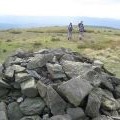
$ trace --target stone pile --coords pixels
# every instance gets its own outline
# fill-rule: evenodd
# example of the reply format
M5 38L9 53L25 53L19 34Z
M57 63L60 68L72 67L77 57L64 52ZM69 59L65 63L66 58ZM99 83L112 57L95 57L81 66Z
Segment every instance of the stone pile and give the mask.
M7 58L3 64L0 64L0 120L120 120L120 79L115 77L109 72L105 69L103 63L98 60L92 60L84 56L72 51L68 49L61 48L59 49L43 49L37 52L32 53L26 52L22 50L18 50L12 55Z

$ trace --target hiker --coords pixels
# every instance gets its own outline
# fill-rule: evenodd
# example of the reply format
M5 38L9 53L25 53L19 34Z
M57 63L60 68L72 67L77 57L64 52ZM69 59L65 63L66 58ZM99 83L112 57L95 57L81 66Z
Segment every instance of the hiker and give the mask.
M79 40L83 40L82 39L84 35L83 36L84 31L84 27L83 22L82 20L78 25L79 31Z
M68 40L72 39L72 33L73 27L71 21L68 27Z

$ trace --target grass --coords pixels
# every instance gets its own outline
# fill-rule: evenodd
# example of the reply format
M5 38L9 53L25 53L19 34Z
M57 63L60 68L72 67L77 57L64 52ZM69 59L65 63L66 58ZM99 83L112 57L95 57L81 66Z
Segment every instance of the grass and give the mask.
M86 55L90 57L95 59L99 59L105 63L105 67L115 74L119 77L120 77L120 30L109 28L86 26L85 29L84 38L83 40L79 40L78 38L79 34L78 35L78 30L77 26L74 26L73 37L72 35L72 40L68 41L67 38L67 28L66 26L62 27L56 27L58 26L54 27L45 27L41 28L21 29L15 29L0 31L0 62L3 62L7 56L11 54L14 51L19 48L26 49L24 50L36 51L43 48L57 48L62 47L69 48L73 50Z

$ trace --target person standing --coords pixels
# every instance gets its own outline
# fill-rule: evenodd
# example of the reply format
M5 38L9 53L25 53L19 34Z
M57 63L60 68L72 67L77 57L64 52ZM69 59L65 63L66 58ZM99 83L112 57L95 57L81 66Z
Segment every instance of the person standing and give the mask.
M71 21L68 27L68 40L72 39L72 33L73 27Z
M79 32L79 40L82 40L84 35L84 28L83 21L82 21L78 24Z

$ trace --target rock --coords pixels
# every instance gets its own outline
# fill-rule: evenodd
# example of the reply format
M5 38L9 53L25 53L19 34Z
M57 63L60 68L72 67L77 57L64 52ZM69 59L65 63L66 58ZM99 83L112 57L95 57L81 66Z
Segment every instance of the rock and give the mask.
M111 97L105 95L102 97L102 101L101 105L103 109L113 111L111 110L116 110L120 108L120 105L118 101Z
M84 119L85 118L85 114L82 108L78 107L74 108L68 108L67 110L67 114L73 119L71 120L75 120Z
M61 65L57 64L46 63L48 64L46 64L47 68L47 69L53 79L66 78L66 76L63 70Z
M19 103L23 102L24 98L22 97L21 97L17 99L17 103Z
M8 78L13 78L14 76L14 71L13 67L10 66L6 68L5 72L5 76Z
M38 55L37 55L33 58L32 59L29 63L28 61L27 68L30 69L34 69L39 67L43 67L46 63L52 61L53 57L53 54L40 54Z
M113 120L113 119L104 115L100 115L102 116L99 116L91 120Z
M11 88L9 84L8 84L4 81L1 79L0 80L0 88Z
M23 67L19 65L12 65L13 70L16 72L16 73L25 71L25 67Z
M18 103L14 102L12 104L11 102L8 106L8 116L9 120L18 120L22 118L23 116L23 115L19 107Z
M90 85L89 81L87 81L83 79L79 78L81 77L77 77L75 78L74 78L68 81L63 83L59 86L58 85L58 89L63 96L67 98L69 102L76 106L79 106L82 100L89 94L93 87Z
M38 81L37 84L37 88L40 95L43 99L46 97L47 93L47 86L43 83L40 81Z
M36 87L36 80L35 82L34 78L32 78L28 80L23 82L20 84L22 93L26 96L29 97L36 97L38 93L38 91Z
M69 54L65 54L61 57L61 61L64 60L71 61L75 61L74 57L72 56L74 55Z
M6 113L4 111L0 111L0 120L8 120Z
M93 63L93 65L100 67L102 67L104 65L103 62L102 62L99 60L95 60Z
M100 107L101 103L102 95L102 90L99 88L94 88L91 92L88 97L88 100L85 112L86 114L87 115L93 118L99 116L100 113L99 112Z
M39 116L42 112L45 106L45 104L43 100L39 97L35 97L37 98L26 98L25 101L20 104L20 110L21 110L23 114L28 115L34 115L39 114Z
M66 103L59 95L50 85L49 87L48 85L47 90L46 102L50 109L52 114L54 115L58 115L65 114L66 104Z
M117 116L111 116L113 120L120 120L120 117L119 116L115 117Z
M7 95L7 93L10 91L8 89L4 88L0 88L0 97Z
M92 66L89 64L80 62L68 61L62 61L61 66L62 64L63 69L68 77L72 78L83 74L84 73L89 71L89 69L90 71Z
M115 91L114 91L116 98L120 98L120 85L119 85L115 87Z
M2 64L0 62L0 77L3 73L4 68Z
M47 105L50 109L52 114L55 115L64 114L65 113L66 103L59 95L51 86L47 86L42 83L39 81L37 84L37 86L40 96L43 98Z
M43 120L39 117L41 116L35 115L33 116L27 116L20 119L21 120Z
M52 117L48 120L72 120L72 118L68 115L57 115Z
M31 79L31 76L27 73L18 73L16 74L15 75L15 82L20 83L21 83L30 79Z

